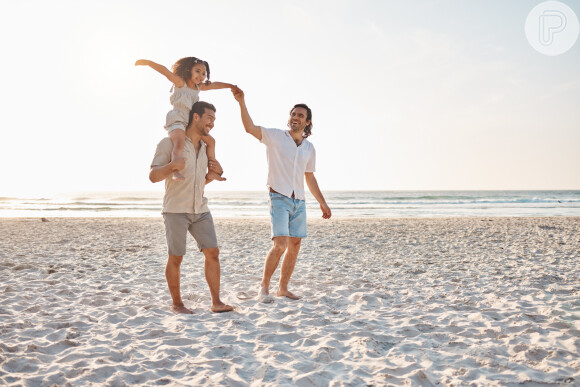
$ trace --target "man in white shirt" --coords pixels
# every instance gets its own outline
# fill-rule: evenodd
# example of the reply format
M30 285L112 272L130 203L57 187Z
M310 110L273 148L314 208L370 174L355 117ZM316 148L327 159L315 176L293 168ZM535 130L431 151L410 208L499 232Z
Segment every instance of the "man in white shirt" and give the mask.
M307 237L304 180L306 180L309 190L319 203L324 220L331 218L331 212L319 188L315 175L315 148L306 138L311 134L312 124L312 112L305 104L297 104L292 108L288 122L289 130L268 129L254 125L246 106L243 90L233 89L233 93L240 106L242 121L246 131L267 146L268 176L267 185L269 189L273 245L266 258L263 275L258 297L263 302L272 302L269 292L270 279L275 271L283 253L284 257L277 296L296 300L300 298L288 290L288 285L295 266L302 239Z
M215 115L215 107L207 102L199 101L192 106L189 118L189 124L186 130L186 141L182 158L172 160L172 142L168 136L158 144L154 158L151 164L150 179L153 183L165 180L165 193L163 203L163 212L168 250L168 260L165 272L166 278L173 303L172 308L175 312L189 314L194 313L183 305L180 293L180 266L186 251L186 240L188 232L193 236L205 257L205 275L210 291L212 301L211 312L224 312L233 311L232 307L223 303L220 299L220 273L219 250L212 216L207 205L207 200L204 196L204 188L207 183L219 177L214 170L208 171L208 160L205 143L201 140L202 136L207 136L214 125ZM184 175L185 181L176 181L169 176L178 170ZM213 169L217 167L209 163L209 167Z

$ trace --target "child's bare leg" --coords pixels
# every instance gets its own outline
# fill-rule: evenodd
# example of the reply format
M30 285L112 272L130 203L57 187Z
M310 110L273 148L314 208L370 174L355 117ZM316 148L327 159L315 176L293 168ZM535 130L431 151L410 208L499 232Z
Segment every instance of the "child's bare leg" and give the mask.
M212 180L225 181L226 179L222 177L223 170L220 164L216 159L215 154L216 154L215 149L215 139L210 135L206 136L202 136L202 139L206 145L206 153L208 157L209 165L208 175Z
M185 144L185 137L186 139L185 131L180 129L176 129L169 132L169 136L171 140L173 145L172 156L172 160L180 159L183 158L183 152ZM173 179L182 181L186 179L179 171L175 171L172 176Z

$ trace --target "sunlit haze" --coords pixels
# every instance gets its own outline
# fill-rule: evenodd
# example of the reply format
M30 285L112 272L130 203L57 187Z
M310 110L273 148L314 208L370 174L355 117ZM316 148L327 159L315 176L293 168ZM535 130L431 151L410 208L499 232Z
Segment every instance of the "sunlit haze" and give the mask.
M316 175L322 190L401 190L580 189L580 122L577 115L580 98L580 42L562 55L546 56L533 49L526 39L524 26L528 13L539 1L230 1L1 1L0 5L0 31L2 41L0 161L3 169L0 195L39 195L50 192L163 190L163 184L151 184L147 177L157 142L166 134L163 126L169 109L170 81L148 67L134 67L135 59L150 59L169 67L182 56L197 56L210 62L211 80L235 83L245 91L248 108L256 125L285 129L291 105L305 101L313 110L313 142L317 151ZM226 183L213 182L208 190L262 190L266 181L266 148L242 129L238 106L228 90L201 92L200 98L217 106L215 129L217 157L225 169ZM564 1L580 16L580 2Z

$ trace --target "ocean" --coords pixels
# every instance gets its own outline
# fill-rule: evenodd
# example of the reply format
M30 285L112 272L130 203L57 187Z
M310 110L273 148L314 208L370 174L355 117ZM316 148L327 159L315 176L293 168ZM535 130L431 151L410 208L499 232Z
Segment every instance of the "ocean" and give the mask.
M340 218L380 217L393 218L437 217L497 217L501 216L516 217L580 216L580 191L325 191L325 197L333 213L333 217ZM35 197L0 197L0 217L159 217L162 203L162 192L84 192ZM265 218L269 216L267 207L268 196L266 191L206 191L211 212L215 218ZM321 214L318 204L314 198L307 194L307 210L310 217L317 217Z

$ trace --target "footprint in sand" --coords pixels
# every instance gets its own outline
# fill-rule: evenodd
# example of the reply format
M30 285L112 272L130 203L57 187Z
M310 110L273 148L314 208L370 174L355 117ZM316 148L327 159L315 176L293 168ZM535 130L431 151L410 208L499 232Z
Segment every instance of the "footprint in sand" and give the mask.
M257 298L259 302L266 303L273 303L276 301L275 300L272 296L264 294L260 292L259 291ZM240 300L248 300L253 299L256 297L251 295L250 295L246 292L237 292L236 297Z
M253 299L254 297L249 295L245 292L238 292L236 295L237 298L241 300L246 300Z
M274 298L270 295L259 293L258 296L258 301L262 303L273 303L275 302Z

